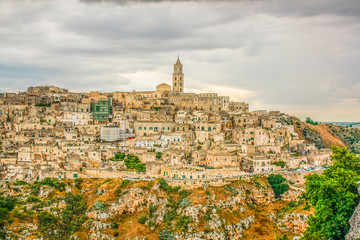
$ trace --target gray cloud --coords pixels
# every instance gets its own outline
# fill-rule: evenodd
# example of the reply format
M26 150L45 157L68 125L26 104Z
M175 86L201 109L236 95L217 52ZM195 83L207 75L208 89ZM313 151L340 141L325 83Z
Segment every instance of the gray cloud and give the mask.
M178 52L184 65L185 75L185 88L195 91L211 90L226 93L239 100L249 101L251 109L265 108L282 110L304 117L309 115L318 120L360 120L360 106L358 94L360 87L358 63L360 59L360 3L356 1L202 1L119 1L112 0L54 1L7 1L0 2L0 91L26 90L26 86L45 83L57 85L79 91L99 90L104 91L125 91L154 89L155 85L162 82L170 83L173 64Z
M260 0L79 0L81 2L89 4L101 4L108 3L106 4L125 5L152 4L167 3L171 2L174 3L179 3L196 2L217 4L222 3L233 3L240 4L258 12L266 12L275 15L279 15L281 16L286 15L309 16L313 16L321 14L334 14L338 15L360 17L360 4L356 1L347 0L343 1L337 0L319 0L315 1L311 0L295 1L274 0L270 1Z

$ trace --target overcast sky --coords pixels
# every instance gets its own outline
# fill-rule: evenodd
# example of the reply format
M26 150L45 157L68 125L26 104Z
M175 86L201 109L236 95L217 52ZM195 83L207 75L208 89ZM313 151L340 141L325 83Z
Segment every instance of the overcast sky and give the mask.
M360 121L360 1L355 0L293 1L183 1L77 0L0 0L0 92L26 90L28 86L44 84L60 86L75 91L87 91L96 90L105 92L116 91L153 90L157 84L164 82L170 84L173 67L178 53L184 66L185 92L217 92L234 100L248 102L251 110L263 109L278 110L303 118L307 116L319 121Z

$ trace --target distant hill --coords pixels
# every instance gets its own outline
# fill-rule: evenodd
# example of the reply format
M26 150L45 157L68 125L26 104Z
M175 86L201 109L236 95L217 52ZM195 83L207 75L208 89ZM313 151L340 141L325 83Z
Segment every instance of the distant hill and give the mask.
M360 153L360 128L354 127L356 126L351 127L347 126L335 125L328 123L320 123L317 125L312 124L303 122L298 119L294 119L293 122L294 122L295 130L298 134L300 138L306 140L306 141L315 143L317 147L322 148L329 148L333 145L350 148L351 152Z
M333 125L338 125L346 127L360 127L360 122L323 122L321 123L325 123Z

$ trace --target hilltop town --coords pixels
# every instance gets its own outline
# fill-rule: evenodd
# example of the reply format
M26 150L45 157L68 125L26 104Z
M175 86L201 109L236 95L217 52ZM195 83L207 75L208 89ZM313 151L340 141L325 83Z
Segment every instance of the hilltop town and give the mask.
M31 182L49 177L60 179L89 178L165 178L183 180L234 177L252 173L268 173L298 169L307 170L319 168L330 163L330 150L325 148L320 148L313 143L301 138L295 128L300 124L298 119L278 111L249 111L249 103L232 101L226 96L220 96L216 93L184 93L185 75L179 57L174 65L172 77L172 86L165 83L158 85L154 91L142 91L101 93L96 91L85 93L77 93L53 86L41 86L29 87L26 92L12 93L1 93L0 98L0 144L1 180L10 181L21 180Z
M305 122L279 111L249 111L249 103L232 101L226 96L220 96L216 93L184 93L185 80L183 66L178 58L174 66L171 86L165 83L158 85L154 91L111 92L105 93L97 92L79 93L53 86L41 86L29 87L26 92L0 94L0 213L0 239L209 239L299 239L309 233L309 229L319 206L310 201L311 196L316 198L308 182L319 173L325 178L340 165L336 161L347 159L358 161L357 156L349 152L359 153L360 129L316 122L308 117ZM352 227L346 239L355 239L358 235L357 212L350 222ZM352 182L349 186L357 186L355 177Z

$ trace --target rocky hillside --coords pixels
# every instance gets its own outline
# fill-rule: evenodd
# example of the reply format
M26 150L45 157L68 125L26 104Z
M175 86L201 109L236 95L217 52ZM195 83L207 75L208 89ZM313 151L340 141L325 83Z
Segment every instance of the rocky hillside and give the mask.
M358 128L347 127L321 123L317 125L315 125L308 123L302 122L298 119L296 119L292 122L294 122L295 130L301 139L307 140L309 142L313 142L317 147L322 148L322 147L329 148L333 145L350 148L351 152L360 153L360 129Z
M297 200L301 192L296 188L292 188L283 195L282 200L275 199L273 191L266 178L253 176L231 181L219 180L212 180L200 182L196 185L184 182L181 187L169 183L161 179L149 181L133 181L117 179L89 179L61 182L54 180L29 185L21 182L16 184L2 183L1 189L0 204L3 210L11 202L15 203L0 213L4 219L2 233L6 239L182 239L200 238L205 239L274 239L287 236L290 240L304 232L308 215L313 213Z

